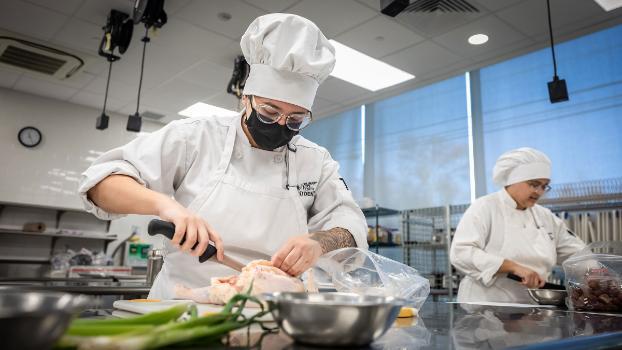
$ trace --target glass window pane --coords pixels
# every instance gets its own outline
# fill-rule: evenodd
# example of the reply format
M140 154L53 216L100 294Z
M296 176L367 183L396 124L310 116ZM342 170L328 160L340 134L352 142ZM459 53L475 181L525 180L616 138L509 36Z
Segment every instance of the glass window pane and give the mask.
M565 183L619 177L622 171L622 64L622 25L556 45L558 75L567 81L570 101L550 104L546 82L552 80L553 70L550 48L544 49L481 69L481 90L483 115L486 180L488 193L496 190L491 178L494 164L499 155L508 150L520 147L533 147L546 153L553 161L553 183Z
M374 161L374 200L381 206L399 209L419 208L469 202L469 174L465 80L464 76L458 76L453 78L414 90L373 104L369 106L373 120L370 124L374 137L373 157Z
M355 199L360 199L363 195L363 169L361 145L361 112L360 107L335 115L316 120L300 132L304 137L328 149L333 159L339 163L340 167L340 174L345 180Z

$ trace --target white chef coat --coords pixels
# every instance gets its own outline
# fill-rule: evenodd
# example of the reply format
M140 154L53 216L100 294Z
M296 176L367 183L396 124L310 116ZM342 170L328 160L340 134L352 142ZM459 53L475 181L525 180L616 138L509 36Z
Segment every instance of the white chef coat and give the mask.
M241 128L241 115L234 117L213 117L201 119L186 119L174 122L151 134L140 137L126 145L112 150L100 156L84 174L79 190L87 210L103 219L112 219L120 216L108 213L96 206L86 196L87 191L110 174L122 174L130 176L150 189L173 196L179 203L204 217L221 236L228 255L244 262L256 259L269 259L288 238L296 235L339 227L349 230L359 247L366 248L367 225L361 211L338 172L339 167L326 150L298 135L293 138L289 145L273 151L267 151L252 147ZM180 251L166 240L167 252L162 270L154 283L150 297L161 298L172 298L174 285L179 282L189 287L207 286L211 277L229 275L235 272L224 266L211 261L199 264L196 257Z
M506 274L496 274L505 258L536 271L542 278L547 279L554 265L562 263L565 259L586 245L569 231L563 221L554 215L550 210L539 205L523 210L519 210L516 203L505 189L501 190L478 199L470 206L463 216L457 228L451 247L450 255L451 263L460 271L466 275L460 284L457 301L481 301L534 303L526 291L526 287L518 282L506 278Z

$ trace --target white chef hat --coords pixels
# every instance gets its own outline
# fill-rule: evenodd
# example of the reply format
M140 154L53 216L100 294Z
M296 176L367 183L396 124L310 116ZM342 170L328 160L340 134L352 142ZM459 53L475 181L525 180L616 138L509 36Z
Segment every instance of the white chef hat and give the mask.
M501 155L497 160L493 169L493 179L496 184L501 187L507 186L516 183L536 179L551 179L551 161L544 153L532 148L525 147L509 151Z
M314 23L297 15L276 13L260 16L254 20L243 35L240 43L243 54L250 67L250 73L245 83L244 94L249 95L255 95L290 103L311 110L317 89L320 83L324 81L335 65L335 49Z

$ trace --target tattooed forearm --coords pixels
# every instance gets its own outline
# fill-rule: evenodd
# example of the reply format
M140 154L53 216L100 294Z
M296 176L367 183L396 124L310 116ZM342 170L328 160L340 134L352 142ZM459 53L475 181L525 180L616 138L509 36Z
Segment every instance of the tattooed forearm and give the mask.
M327 231L323 231L315 232L310 234L310 238L320 243L323 253L326 253L337 249L349 247L356 247L356 243L351 233L346 229L337 227Z

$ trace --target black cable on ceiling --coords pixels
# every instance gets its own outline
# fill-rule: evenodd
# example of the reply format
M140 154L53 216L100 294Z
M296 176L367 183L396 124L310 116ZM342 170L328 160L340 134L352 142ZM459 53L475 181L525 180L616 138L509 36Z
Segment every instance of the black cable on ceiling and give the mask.
M554 77L557 77L557 72L556 59L554 47L554 40L552 28L551 14L550 7L550 0L547 0L547 6L548 24L551 47L552 56L554 68Z
M136 109L135 113L138 114L139 112L140 99L142 86L143 77L144 71L145 55L147 43L150 42L150 38L148 36L149 27L145 26L145 35L141 40L143 43L143 48L140 73L139 84Z

